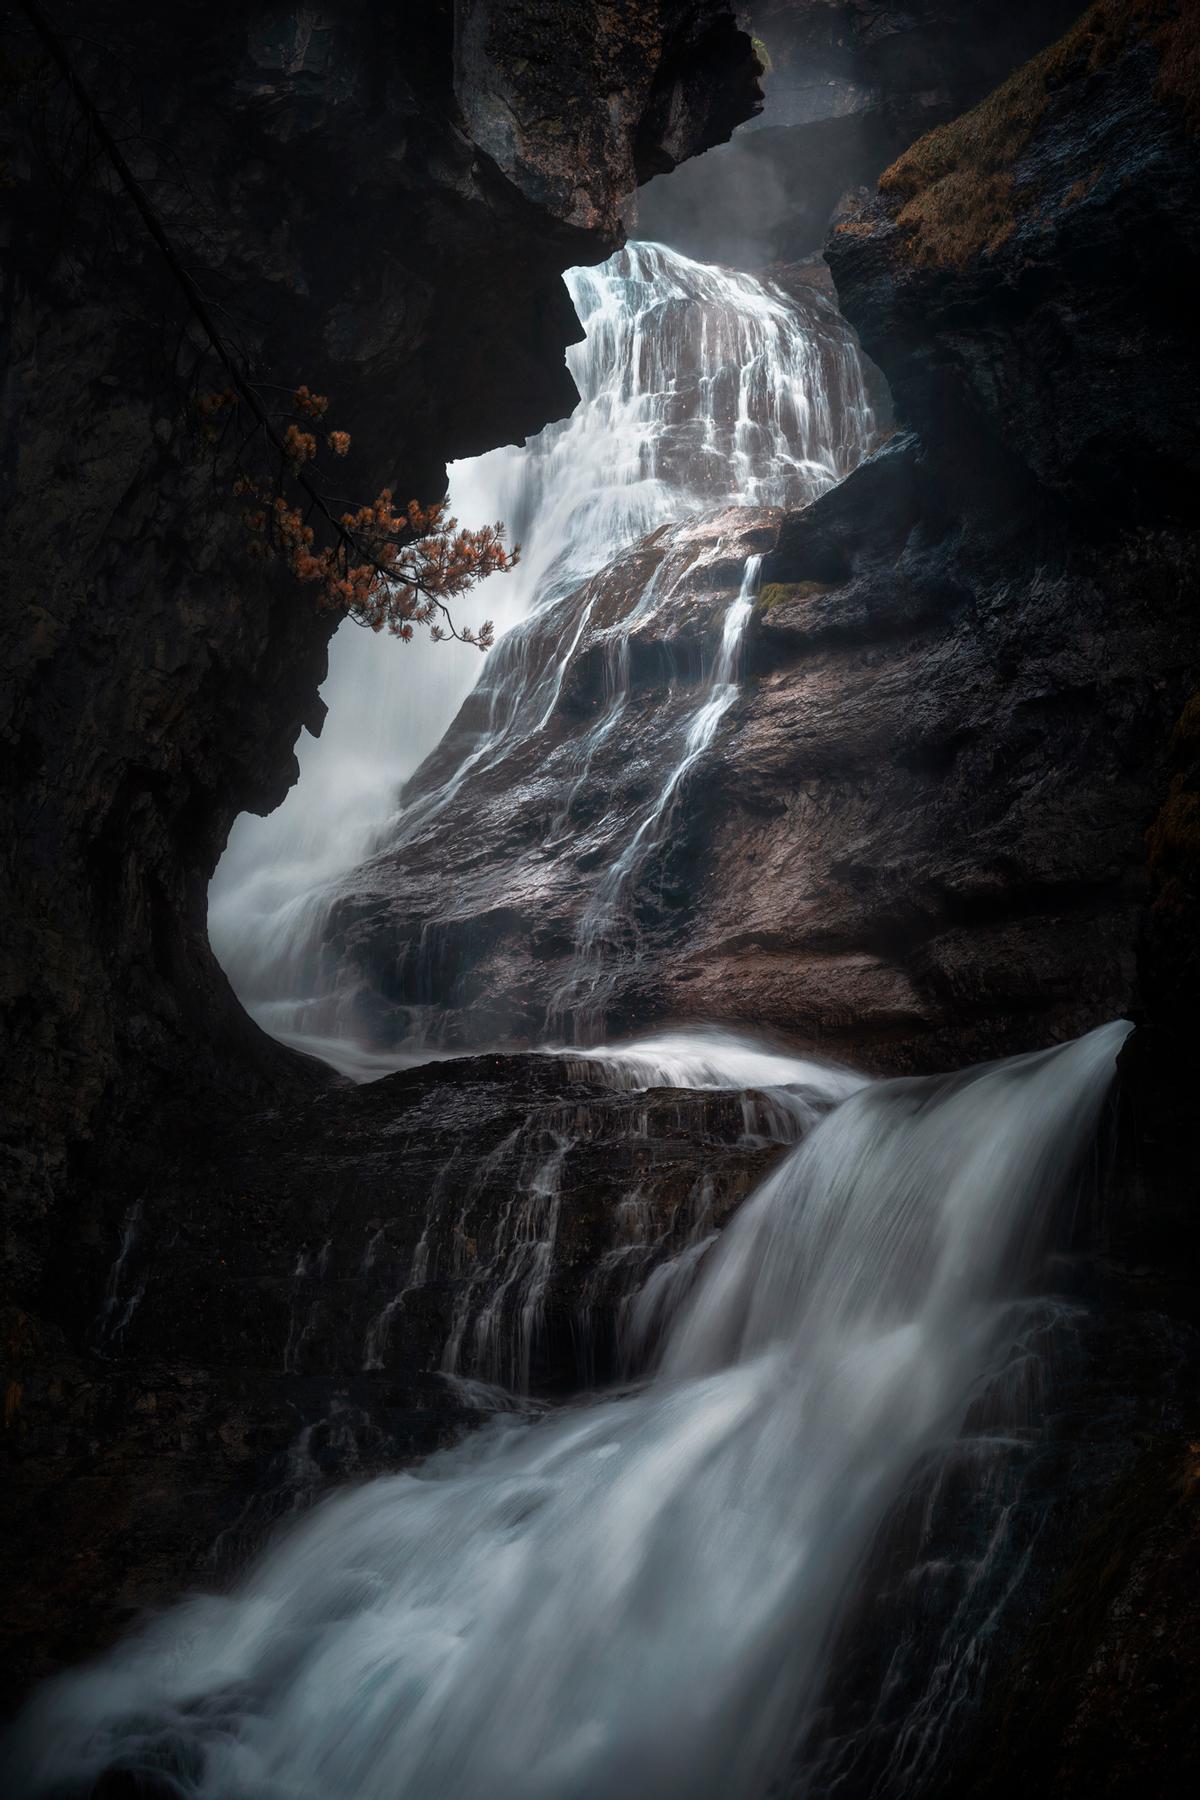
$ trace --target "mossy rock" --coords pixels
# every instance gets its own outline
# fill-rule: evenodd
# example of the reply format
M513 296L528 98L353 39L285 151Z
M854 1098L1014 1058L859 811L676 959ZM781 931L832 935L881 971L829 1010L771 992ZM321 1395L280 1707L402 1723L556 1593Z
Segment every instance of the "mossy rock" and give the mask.
M1174 9L1168 0L1096 0L1066 34L1013 74L975 108L921 138L880 176L879 191L899 204L897 222L906 235L909 256L924 264L963 267L977 255L996 253L1014 233L1019 212L1038 201L1037 183L1017 186L1016 165L1027 150L1055 96L1072 80L1091 77L1114 64L1130 44L1149 38L1160 60L1155 92L1160 101L1179 106L1190 125L1200 124L1200 35L1193 6ZM1059 204L1075 205L1093 190L1102 171L1095 167L1070 188ZM836 229L850 233L870 227L867 221L850 221Z
M763 586L758 597L759 609L765 611L790 602L803 600L832 590L833 584L812 580L793 583L771 583Z

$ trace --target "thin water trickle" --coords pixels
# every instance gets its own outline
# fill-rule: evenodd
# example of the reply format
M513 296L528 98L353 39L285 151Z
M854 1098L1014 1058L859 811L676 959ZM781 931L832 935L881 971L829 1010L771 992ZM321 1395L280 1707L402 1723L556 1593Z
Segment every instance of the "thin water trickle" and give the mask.
M640 873L669 832L673 803L694 767L711 747L722 721L737 697L740 649L757 590L762 559L758 554L747 557L740 588L724 617L717 659L697 707L687 721L678 759L668 766L657 794L632 831L623 850L601 878L579 921L570 971L551 1003L550 1026L586 1043L602 1033L610 991L619 974L625 974L638 957L637 931L631 900Z

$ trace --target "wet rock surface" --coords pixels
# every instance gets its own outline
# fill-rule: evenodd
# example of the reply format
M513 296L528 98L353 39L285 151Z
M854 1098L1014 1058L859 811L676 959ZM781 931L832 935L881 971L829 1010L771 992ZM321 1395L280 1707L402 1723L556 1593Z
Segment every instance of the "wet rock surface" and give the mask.
M1198 1546L1196 1520L1197 1474L1194 1432L1164 1432L1160 1427L1137 1441L1137 1453L1092 1507L1080 1540L1064 1546L1056 1572L1058 1579L1031 1618L986 1698L985 1709L953 1792L981 1797L1010 1792L1013 1777L1033 1796L1069 1793L1121 1796L1150 1791L1171 1800L1192 1793L1200 1772L1200 1749L1195 1712Z
M703 763L672 795L670 832L637 866L588 966L587 897L680 763L696 699L694 578L653 606L633 637L636 702L605 738L606 676L597 643L581 638L552 716L527 756L481 772L424 836L419 874L396 851L347 881L330 940L381 1000L373 1026L383 1040L431 1025L449 1041L532 1036L559 1025L563 996L596 1000L587 1031L685 1017L762 1022L884 1070L937 1069L1047 1043L1139 1006L1138 948L1151 889L1145 838L1175 765L1170 733L1195 685L1192 406L1200 381L1194 335L1180 305L1198 249L1194 151L1184 103L1161 88L1162 43L1127 19L1114 36L1088 22L962 123L910 151L873 205L834 232L829 254L843 307L893 387L901 419L921 435L896 438L832 492L777 522L745 648L746 679ZM654 538L594 584L588 598L605 621L647 589L662 548ZM713 670L722 627L709 576L699 667ZM971 160L992 140L1015 146L1013 170L980 174ZM1186 773L1162 855L1183 857ZM760 548L767 521L748 513L733 562ZM713 561L703 544L731 526L716 518L694 529L698 569ZM586 793L571 801L570 772L587 768ZM1171 901L1152 915L1161 938ZM445 753L470 729L466 711Z
M625 987L643 970L650 979L664 948L661 933L642 935L633 892L624 896L619 948L605 934L599 963L573 986L584 919L599 884L656 805L705 692L725 613L736 597L747 555L764 552L776 534L778 514L739 507L686 527L666 528L629 552L544 621L524 630L521 644L501 648L529 670L542 669L553 715L540 732L515 731L499 753L455 790L452 775L486 726L486 696L472 696L437 752L406 790L416 818L397 843L348 876L331 904L324 935L326 952L355 983L362 1022L383 1043L429 1034L442 1043L533 1041L573 1027L573 1008L591 998L591 981ZM625 623L644 597L661 591L668 598L626 631ZM636 1008L618 1003L608 1016L624 1023ZM558 658L574 643L556 694ZM427 822L420 820L425 791L435 800Z
M199 1133L131 1204L113 1265L97 1284L93 1257L78 1245L72 1314L90 1319L83 1353L43 1324L15 1311L7 1317L14 1377L6 1400L10 1456L3 1497L5 1708L33 1677L106 1642L141 1610L192 1586L217 1586L261 1546L268 1532L333 1485L404 1466L478 1423L489 1407L520 1404L475 1384L502 1382L531 1405L648 1367L662 1318L634 1298L654 1270L689 1250L673 1292L683 1293L707 1242L782 1152L769 1100L717 1091L621 1091L602 1066L565 1058L484 1056L437 1063L251 1116L227 1136Z
M1138 921L1148 893L1143 834L1165 777L1169 730L1194 682L1189 549L1180 538L1063 546L1061 521L1041 513L969 518L944 504L940 476L912 438L898 439L804 513L723 514L639 545L576 599L590 613L547 729L481 772L421 833L352 875L328 922L328 943L362 978L366 1013L382 1041L428 1030L448 1042L534 1038L563 1025L562 1003L600 998L594 1033L686 1016L769 1026L885 1071L945 1068L1071 1036L1127 1009L1135 994ZM745 556L771 544L745 648L746 678L709 754L677 791L661 846L637 867L591 965L581 950L589 904L679 761ZM661 601L630 637L631 694L618 728L606 734L606 635L660 570ZM466 708L439 770L464 752L472 721Z
M1195 1660L1185 1637L1195 1609L1186 1587L1177 1606L1167 1598L1172 1580L1188 1584L1195 1557L1194 1519L1186 1514L1196 1475L1187 1440L1196 1423L1195 1387L1200 1343L1192 1329L1155 1311L1103 1306L1079 1296L1022 1302L1012 1356L972 1395L958 1441L923 1458L875 1539L839 1632L830 1679L797 1764L796 1794L846 1791L873 1800L886 1796L1085 1793L1186 1792L1196 1766L1195 1732L1184 1701ZM1132 1620L1139 1644L1118 1646Z

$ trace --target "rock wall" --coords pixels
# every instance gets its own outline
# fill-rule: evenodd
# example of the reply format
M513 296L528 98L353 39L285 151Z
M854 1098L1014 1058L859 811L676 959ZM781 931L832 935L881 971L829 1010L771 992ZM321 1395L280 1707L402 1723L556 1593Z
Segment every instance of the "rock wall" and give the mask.
M641 234L662 237L703 260L726 260L752 268L819 258L831 219L876 183L883 169L925 131L962 113L1069 24L1080 10L1075 0L977 0L969 6L925 0L915 5L892 0L755 0L746 15L764 64L765 111L727 145L671 182L651 185L637 200Z
M248 1022L208 950L206 888L236 814L277 806L297 770L292 747L301 728L320 731L327 644L335 621L289 578L251 561L222 453L201 430L195 400L225 381L29 8L7 9L0 43L4 224L0 270L6 373L2 401L0 916L0 1101L3 1185L0 1333L7 1555L46 1590L60 1546L22 1549L46 1488L67 1480L82 1593L110 1552L93 1544L86 1494L111 1496L114 1546L143 1470L168 1515L196 1479L255 1374L180 1377L166 1398L139 1376L116 1378L89 1354L132 1209L162 1191L164 1159L178 1147L237 1136L247 1111L321 1093L329 1072L284 1051ZM324 391L353 441L344 476L350 499L441 495L447 461L532 432L576 403L562 352L579 331L560 272L611 254L632 186L721 137L758 104L757 61L722 0L621 6L462 0L389 10L345 0L317 7L187 1L151 16L118 0L79 0L52 9L61 53L93 103L236 356L266 392ZM166 1523L111 1554L174 1583L183 1551ZM274 1392L257 1403L263 1433L285 1431L289 1404ZM185 1447L171 1475L157 1461L168 1443Z
M4 44L8 236L1 269L9 371L4 395L3 660L0 724L5 746L3 1007L6 1291L70 1321L75 1295L60 1291L56 1260L65 1239L113 1230L98 1194L110 1176L125 1195L153 1168L152 1121L324 1079L250 1026L206 947L206 887L236 813L276 806L296 774L292 746L302 726L319 731L326 645L335 620L285 576L256 573L219 456L196 428L196 391L222 384L163 260L138 221L50 54L18 7ZM182 5L154 20L99 0L56 14L63 47L237 353L264 385L325 391L353 440L343 479L361 500L389 482L403 496L441 493L445 461L536 430L576 400L561 354L578 330L559 272L608 254L620 237L619 208L636 181L717 139L756 104L755 59L724 5L510 6L477 0L423 7L400 28L352 0L321 9ZM555 116L545 112L546 81L558 84ZM496 131L500 104L516 139Z
M1151 877L1145 836L1190 736L1171 732L1196 684L1193 399L1200 368L1187 304L1198 249L1194 145L1185 100L1164 87L1171 10L1151 29L1141 13L1093 15L964 119L925 138L885 174L881 195L833 232L828 254L844 309L891 384L907 436L897 436L833 491L798 513L719 518L645 541L577 598L583 630L548 728L520 752L499 754L427 831L348 878L328 931L377 997L381 1041L427 1027L447 1042L529 1041L561 1028L593 896L675 765L747 551L766 549L762 594L745 646L747 679L702 766L673 797L669 832L631 882L618 930L608 924L593 1032L683 1017L765 1026L881 1070L939 1069L1039 1045L1140 1007L1143 980L1166 1002L1174 977L1137 964ZM1148 929L1175 962L1188 920L1190 777L1181 769L1155 842L1160 895ZM603 733L613 624L654 581L657 599L630 640L630 704L612 735ZM475 729L469 702L438 766Z
M1134 1005L1139 922L1148 892L1144 833L1166 775L1170 729L1195 677L1189 554L1178 538L1065 545L1056 511L961 512L916 438L901 435L804 512L725 512L637 546L576 598L587 618L548 729L498 755L426 829L349 875L328 919L328 944L367 992L362 1017L381 1045L425 1033L433 1043L535 1042L573 1025L560 1000L601 998L585 1037L684 1018L775 1030L824 1052L887 1071L938 1070L1072 1036ZM664 841L634 874L591 971L583 952L589 906L679 761L747 554L765 550L763 585L746 639L743 687L702 766L678 789ZM606 734L609 634L651 584L670 595L630 637L630 693L619 730ZM475 722L468 703L454 740L464 754ZM559 618L549 636L572 635Z
M1130 795L1123 857L1135 906L1120 926L1121 955L1133 973L1125 1008L1138 1022L1124 1052L1114 1161L1104 1195L1083 1224L1108 1341L1089 1353L1078 1442L1041 1498L1042 1537L1023 1596L990 1651L981 1714L958 1758L923 1790L939 1794L1182 1795L1194 1787L1200 1754L1187 1696L1195 1685L1195 1328L1200 1252L1195 1203L1200 1177L1194 1121L1197 948L1195 707L1196 452L1189 423L1200 381L1186 296L1197 275L1196 8L1157 0L1149 5L1101 4L968 118L919 143L884 175L879 199L835 233L829 256L844 305L893 384L900 413L920 428L928 466L970 515L1004 471L1014 518L1043 519L1071 580L1090 567L1109 597L1091 611L1108 670L1121 668L1124 619L1137 630L1169 628L1150 681L1167 704L1130 765L1063 827L1062 848L1113 819L1108 793ZM1125 1391L1144 1418L1140 1430L1118 1421L1119 1468L1107 1467L1114 1395ZM1089 747L1081 719L1071 734L1093 767L1101 748ZM959 1531L956 1554L970 1554L970 1535ZM1038 785L1055 778L1047 757Z
M472 1399L471 1381L502 1380L529 1404L646 1367L656 1347L653 1317L631 1338L621 1304L654 1267L717 1229L781 1153L770 1101L721 1092L622 1092L598 1064L538 1057L487 1057L432 1064L363 1087L285 1102L240 1119L236 1133L194 1132L161 1157L154 1189L132 1198L102 1298L79 1328L93 1354L84 1358L44 1345L24 1373L18 1452L5 1468L3 1558L6 1601L0 1644L4 1711L30 1680L109 1641L135 1613L190 1586L218 1584L259 1549L268 1530L336 1483L396 1469L480 1423L496 1398Z

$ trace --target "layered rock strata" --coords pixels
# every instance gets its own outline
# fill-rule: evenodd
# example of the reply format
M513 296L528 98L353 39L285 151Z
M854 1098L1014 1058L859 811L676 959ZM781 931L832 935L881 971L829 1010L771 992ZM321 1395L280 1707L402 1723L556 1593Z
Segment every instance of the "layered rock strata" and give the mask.
M108 1640L139 1610L191 1585L212 1586L246 1561L276 1524L340 1481L395 1469L451 1440L497 1405L530 1405L652 1366L663 1317L639 1295L654 1272L675 1258L675 1275L659 1297L678 1300L712 1236L781 1154L781 1133L799 1129L765 1094L623 1089L600 1063L529 1055L432 1063L360 1088L285 1103L241 1120L235 1140L206 1131L180 1143L152 1186L131 1200L103 1289L85 1326L86 1360L28 1336L15 1456L4 1482L6 1709L31 1678Z
M844 308L893 386L902 419L920 434L897 437L829 495L788 516L726 515L647 540L570 603L584 628L543 730L499 752L430 824L350 877L329 922L330 949L359 973L381 1042L427 1031L446 1042L523 1041L570 1028L582 998L586 1032L683 1017L764 1023L884 1069L942 1068L1068 1036L1139 1004L1138 941L1150 889L1145 836L1168 781L1171 730L1195 684L1192 407L1198 376L1195 339L1178 301L1197 252L1194 153L1185 101L1168 85L1170 8L1156 34L1138 12L1094 14L966 119L921 142L887 174L880 199L835 232L829 254ZM703 759L676 784L747 554L766 549L761 592L743 644L745 678ZM475 741L470 703L412 794ZM612 651L622 613L633 616L617 727ZM549 652L558 617L531 628L531 663ZM607 874L635 848L616 906ZM669 794L669 831L645 825ZM1179 775L1174 835L1188 807Z

